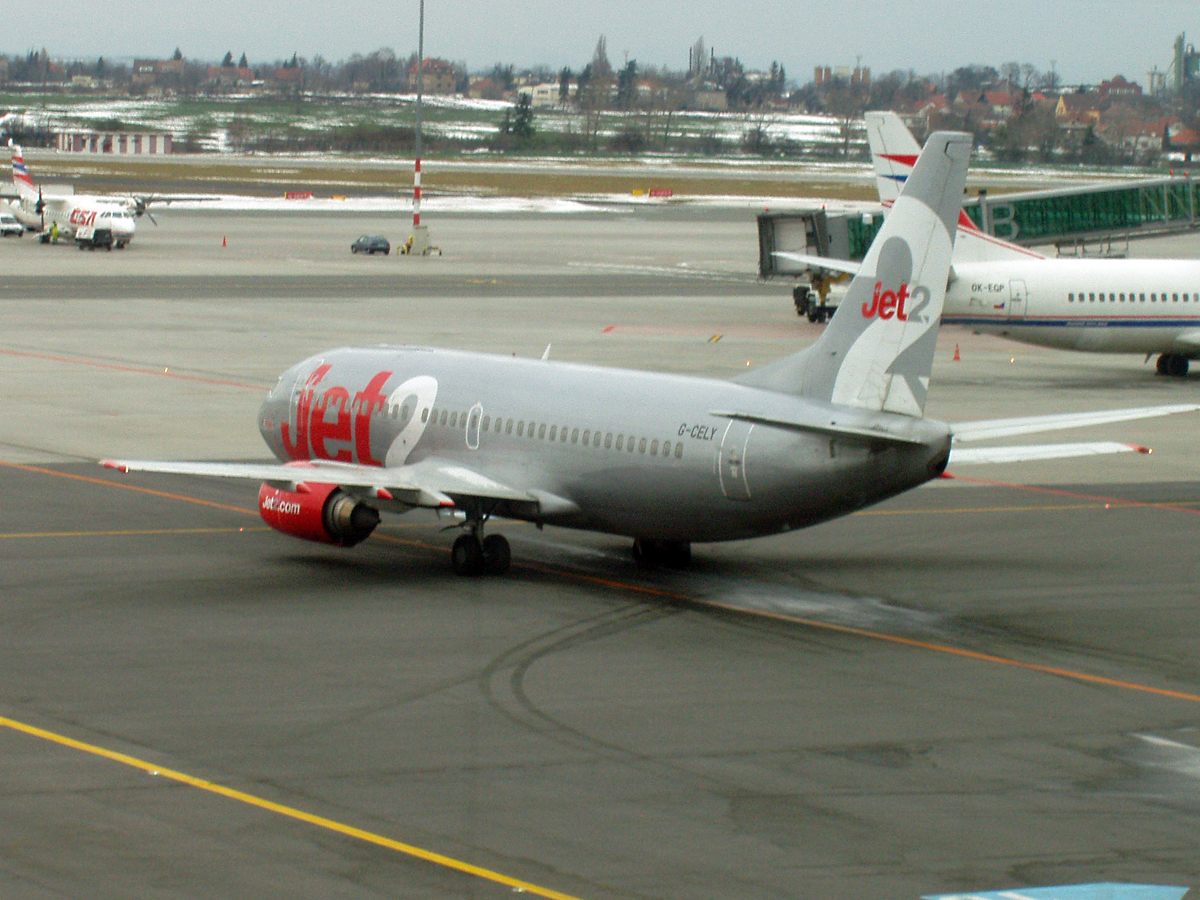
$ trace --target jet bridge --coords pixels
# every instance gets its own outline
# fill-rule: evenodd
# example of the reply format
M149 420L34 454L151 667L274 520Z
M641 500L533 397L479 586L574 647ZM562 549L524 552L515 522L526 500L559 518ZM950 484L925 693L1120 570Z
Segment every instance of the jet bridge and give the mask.
M776 255L785 253L861 262L883 222L883 206L866 210L831 210L821 207L758 214L760 278L789 277L798 281L793 290L793 298L798 314L814 322L823 322L832 314L843 291L840 286L849 279L835 273L815 271L811 266Z
M967 214L980 229L996 237L1022 245L1057 244L1061 254L1064 247L1078 247L1090 242L1110 242L1117 239L1164 234L1197 229L1200 210L1200 185L1188 171L1165 178L1074 188L988 196L985 192L963 203Z

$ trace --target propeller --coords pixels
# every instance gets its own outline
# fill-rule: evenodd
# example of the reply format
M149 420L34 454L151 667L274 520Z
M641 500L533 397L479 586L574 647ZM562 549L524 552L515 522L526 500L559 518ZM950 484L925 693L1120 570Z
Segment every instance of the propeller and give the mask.
M157 227L157 222L153 215L149 209L150 205L155 202L170 202L169 200L163 201L153 195L146 195L132 197L133 209L134 215L140 218L144 215L148 216L152 223Z

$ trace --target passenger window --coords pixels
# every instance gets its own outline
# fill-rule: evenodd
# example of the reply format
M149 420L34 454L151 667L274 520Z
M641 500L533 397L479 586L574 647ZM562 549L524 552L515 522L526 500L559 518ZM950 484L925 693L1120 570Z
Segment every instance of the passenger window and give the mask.
M605 449L611 449L613 437L612 433L606 433L605 437L604 444Z
M490 426L490 416L485 415L482 420L481 429L485 431L489 430Z
M1140 293L1139 296L1139 302L1143 302L1142 303L1146 302L1146 296L1144 293Z
M684 443L680 442L675 445L674 455L676 459L681 459L683 451L683 444Z
M651 442L650 449L650 455L655 456L657 455L659 446L659 441L656 439Z
M1177 302L1179 301L1179 297L1178 293L1173 293L1172 298L1173 302Z
M623 434L618 434L616 438L615 449L619 451L623 449L624 438Z
M1068 302L1073 303L1075 299L1075 295L1073 292L1068 294Z
M1119 296L1119 302L1125 302L1126 298L1125 293L1120 293Z
M453 411L450 415L449 423L449 427L453 428L457 426L458 413Z
M594 434L592 443L594 447L598 448L601 443L602 433L597 430Z
M632 453L635 451L636 441L636 437L630 436L627 444L627 448L628 452Z
M1095 294L1093 293L1089 293L1089 302L1095 302Z
M430 409L425 407L422 412L422 422L425 423L428 421Z
M523 420L518 422L517 429L517 436L524 436L524 426L525 424Z
M1116 298L1116 294L1110 293L1109 296L1109 301L1111 302L1115 302Z
M447 425L448 417L448 411L442 409L440 416L440 424L443 428Z
M546 437L546 433L547 427L545 423L543 423L539 426L538 435L538 439L543 439Z
M576 428L571 431L571 443L574 444L578 443L579 431L580 429Z
M510 419L507 419L505 427L505 434L510 435L512 434L514 421Z
M549 440L552 441L556 440L557 430L557 426L551 425L549 431Z
M662 452L662 457L667 457L670 455L671 443L667 441L663 443Z
M646 452L647 440L646 438L640 438L639 444L638 451L643 454Z
M562 426L560 433L560 441L564 443L567 442L569 430L567 426Z
M582 441L584 445L590 444L590 440L591 434L590 430L584 430L583 435L583 439Z

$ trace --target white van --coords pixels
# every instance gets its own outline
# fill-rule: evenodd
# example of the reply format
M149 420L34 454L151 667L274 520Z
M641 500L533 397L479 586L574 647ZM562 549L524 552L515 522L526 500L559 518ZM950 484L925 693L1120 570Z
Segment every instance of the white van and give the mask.
M5 236L14 235L20 237L24 232L24 228L12 213L0 211L0 236Z

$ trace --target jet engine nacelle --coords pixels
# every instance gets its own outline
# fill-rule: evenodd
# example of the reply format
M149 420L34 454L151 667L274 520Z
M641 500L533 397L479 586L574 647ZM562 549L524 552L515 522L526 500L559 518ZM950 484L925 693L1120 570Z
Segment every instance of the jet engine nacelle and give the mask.
M280 489L263 482L259 494L259 511L264 521L273 528L286 534L302 539L348 547L355 545L370 535L381 520L378 511L348 495L335 485L300 483L294 491Z

